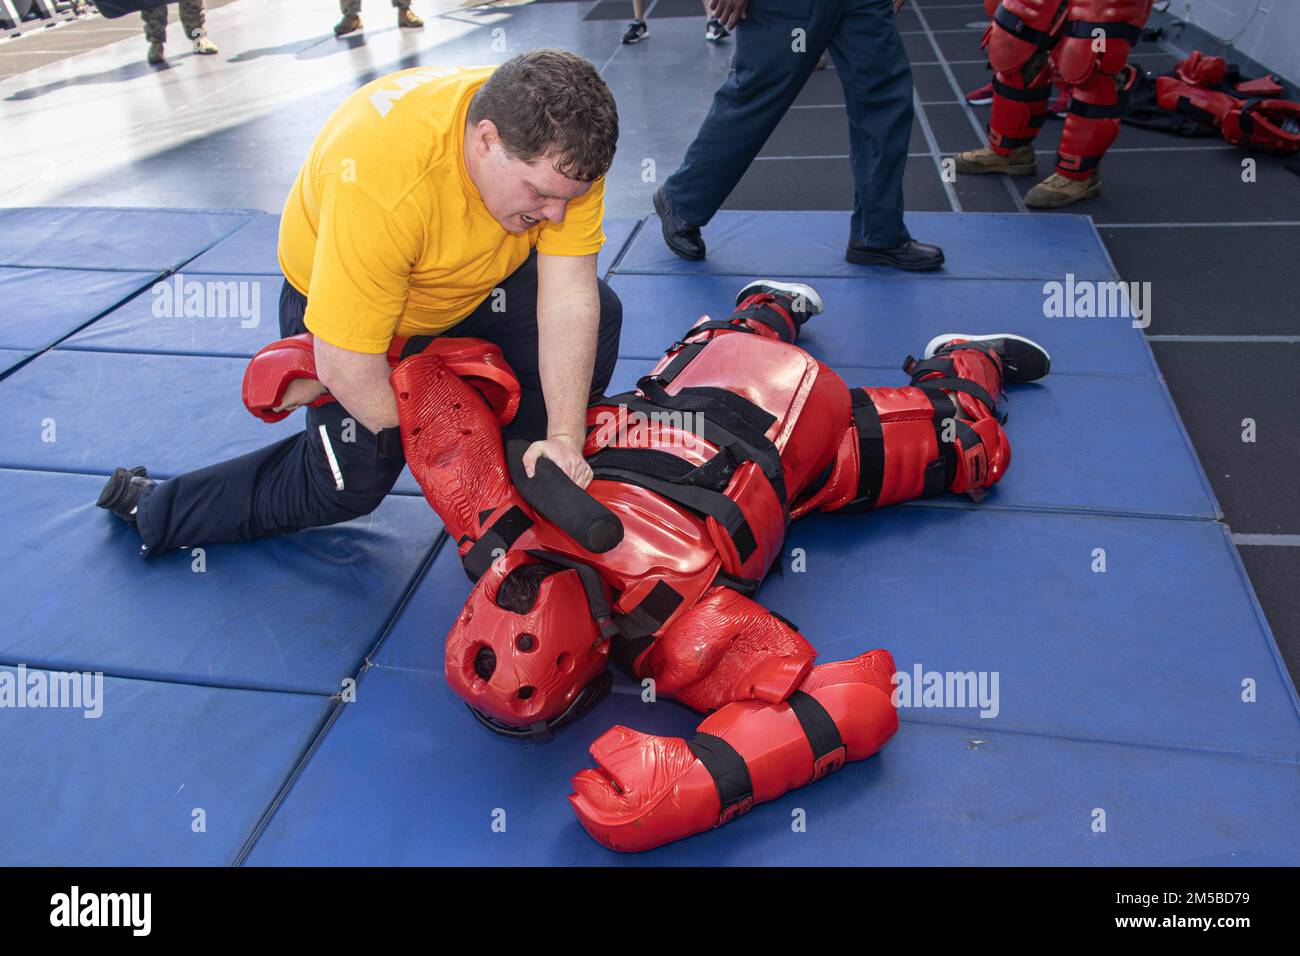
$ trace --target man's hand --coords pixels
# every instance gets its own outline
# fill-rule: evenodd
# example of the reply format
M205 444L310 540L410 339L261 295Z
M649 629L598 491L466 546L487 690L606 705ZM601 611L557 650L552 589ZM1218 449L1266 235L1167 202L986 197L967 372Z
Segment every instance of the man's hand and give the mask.
M734 30L739 22L745 18L748 0L711 0L709 8L710 15L718 19L728 31Z
M906 0L894 0L894 12L897 13L902 7L905 4Z
M592 471L582 454L582 441L567 435L553 435L542 441L533 442L526 451L522 459L526 475L530 478L534 476L537 458L545 457L553 462L578 486L585 489L593 479Z
M291 381L282 397L280 404L273 408L274 412L291 411L314 401L328 390L316 379L301 378Z

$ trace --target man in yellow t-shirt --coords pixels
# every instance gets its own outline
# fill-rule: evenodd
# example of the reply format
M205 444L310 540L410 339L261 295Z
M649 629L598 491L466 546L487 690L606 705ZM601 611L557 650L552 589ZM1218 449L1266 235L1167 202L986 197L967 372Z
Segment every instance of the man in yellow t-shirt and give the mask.
M404 466L387 354L394 339L407 340L402 355L415 354L434 336L476 337L498 344L521 383L522 398L507 435L531 440L523 463L530 475L539 456L548 457L582 487L592 479L582 452L587 404L608 385L617 353L622 306L596 274L596 254L601 247L604 180L618 141L617 111L612 95L590 62L565 50L543 49L522 54L496 68L418 67L379 78L350 95L320 130L283 209L278 252L285 281L280 300L280 335L312 333L318 379L293 382L280 408L310 404L327 389L336 401L307 409L305 432L243 457L155 484L141 469L114 476L99 502L138 526L146 554L181 546L252 538L347 520L371 512L391 489Z

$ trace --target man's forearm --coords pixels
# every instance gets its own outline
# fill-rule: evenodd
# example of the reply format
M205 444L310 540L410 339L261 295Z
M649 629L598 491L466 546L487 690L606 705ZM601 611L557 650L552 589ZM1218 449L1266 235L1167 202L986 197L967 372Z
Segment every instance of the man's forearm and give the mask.
M599 295L593 282L590 292L571 295L562 302L551 305L538 301L539 369L548 417L547 437L566 436L581 444L586 434L586 414L590 393L600 315Z
M319 380L358 423L370 431L375 433L398 424L397 402L389 380L390 371L386 355L372 355L341 350L316 338L315 347Z

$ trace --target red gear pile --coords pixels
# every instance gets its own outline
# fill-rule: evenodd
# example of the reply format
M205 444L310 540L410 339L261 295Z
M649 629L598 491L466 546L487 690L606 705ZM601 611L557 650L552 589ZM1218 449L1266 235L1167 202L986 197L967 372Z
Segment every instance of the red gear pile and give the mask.
M1279 153L1300 153L1300 103L1282 99L1283 88L1271 75L1230 85L1227 81L1228 65L1222 58L1206 56L1195 50L1176 67L1172 76L1160 76L1156 81L1157 103L1161 109L1182 114L1204 125L1219 129L1227 143Z

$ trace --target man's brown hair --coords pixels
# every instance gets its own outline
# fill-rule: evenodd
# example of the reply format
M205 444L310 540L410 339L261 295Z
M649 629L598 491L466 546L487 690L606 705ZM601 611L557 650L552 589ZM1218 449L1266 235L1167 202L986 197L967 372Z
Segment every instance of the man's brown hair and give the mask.
M605 174L612 163L618 136L618 116L614 98L592 63L584 58L562 49L544 48L521 54L500 65L473 97L466 120L472 126L485 119L495 123L503 145L515 158L530 162L547 153L556 154L555 170L572 179L591 183Z

